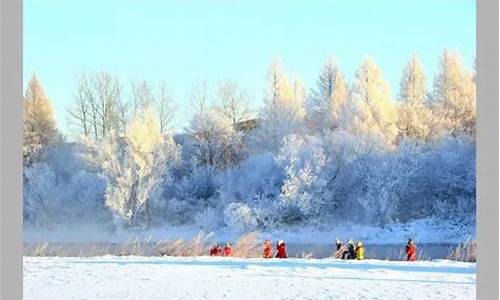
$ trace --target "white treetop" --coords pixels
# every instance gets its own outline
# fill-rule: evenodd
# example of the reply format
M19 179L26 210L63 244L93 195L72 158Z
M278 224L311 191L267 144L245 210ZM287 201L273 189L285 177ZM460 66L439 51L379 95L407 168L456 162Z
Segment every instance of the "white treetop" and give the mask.
M57 137L57 129L52 106L48 97L47 96L36 75L33 76L28 84L23 103L23 160L25 164L31 164L41 148L54 142Z
M440 117L437 121L437 125L443 133L450 133L454 135L466 134L471 135L475 135L476 111L476 86L473 72L466 70L462 64L461 57L456 51L444 50L440 58L439 70L434 80L434 84L433 101L435 105L436 115Z
M427 95L426 88L426 80L421 63L416 55L413 55L408 62L404 70L400 84L400 100L402 103L399 109L398 125L401 138L410 138L420 140L424 140L428 139L431 133L431 122L432 120L431 111L427 106L426 99Z
M354 82L350 94L349 100L344 111L346 115L348 127L355 133L363 135L372 135L382 137L387 145L391 145L394 141L398 133L397 123L397 114L396 107L391 99L389 86L378 67L371 58L366 58L356 72Z
M344 77L337 66L333 58L328 58L325 62L318 78L316 89L312 91L312 93L309 104L309 121L315 129L321 129L325 127L334 128L338 126L340 114L347 97L347 85Z
M302 123L305 115L303 89L301 81L295 81L293 86L290 85L287 74L283 69L278 59L274 59L268 69L266 94L264 99L265 105L261 112L262 123L260 128L261 138L265 143L267 148L274 151L278 149L283 137L298 129Z

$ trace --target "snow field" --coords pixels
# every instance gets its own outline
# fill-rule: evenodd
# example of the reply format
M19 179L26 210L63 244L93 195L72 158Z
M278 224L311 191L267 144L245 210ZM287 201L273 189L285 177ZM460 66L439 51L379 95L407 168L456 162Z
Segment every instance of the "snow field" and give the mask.
M375 260L355 261L344 261L329 259L299 259L277 260L199 257L182 258L172 257L132 257L103 256L94 258L60 257L24 257L24 299L48 300L67 299L221 299L431 299L475 299L476 281L476 264L443 260L410 262L400 262Z

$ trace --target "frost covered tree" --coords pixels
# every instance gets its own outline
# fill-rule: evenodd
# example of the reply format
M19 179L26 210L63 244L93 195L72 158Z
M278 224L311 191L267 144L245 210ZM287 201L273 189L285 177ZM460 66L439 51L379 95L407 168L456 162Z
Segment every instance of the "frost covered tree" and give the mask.
M121 131L125 128L119 128L124 123L119 121L121 116L119 110L121 99L121 87L118 79L109 72L103 71L95 74L93 78L94 89L96 93L96 101L94 104L95 113L97 117L97 125L99 128L99 134L101 138L105 138L109 134L114 131Z
M399 127L400 139L409 138L424 141L428 139L431 133L431 126L432 118L431 111L427 105L426 100L427 100L426 81L422 66L417 56L413 55L408 62L404 70L400 84L400 89L399 96L402 103L399 108L398 127Z
M155 96L153 92L152 88L148 82L144 80L136 82L131 82L132 98L133 108L135 113L142 111L147 105L151 107L155 100Z
M103 204L103 198L105 182L98 174L88 169L82 159L81 144L75 143L61 142L45 150L43 161L38 161L24 168L23 197L23 207L24 225L31 226L53 227L58 224L82 224L97 221L103 221L106 216Z
M297 76L296 75L294 81L293 79L292 92L292 103L298 107L300 107L301 114L305 114L305 105L306 93L303 81Z
M346 118L341 123L354 133L362 135L382 136L387 146L392 145L398 135L397 118L397 110L395 104L391 99L389 85L383 77L380 70L373 60L369 58L366 58L356 72L353 85L347 102L344 110L342 118Z
M59 188L57 184L57 176L51 168L44 163L35 163L24 168L24 175L25 181L23 185L23 215L24 223L26 224L45 227L51 223L50 214L55 212L60 203L58 201Z
M258 154L251 156L241 162L237 167L227 170L219 179L220 184L219 195L219 202L222 207L226 207L233 203L237 203L239 208L241 202L245 204L251 209L252 213L245 213L245 216L241 218L242 222L241 227L246 227L252 222L247 221L255 217L258 226L266 228L272 227L279 221L279 197L285 174L272 153L266 152L267 153ZM238 214L233 214L234 210L230 210L230 224L238 223L239 218ZM249 212L245 208L242 212ZM228 214L225 215L227 221Z
M221 108L222 112L231 122L233 126L249 117L250 111L248 103L248 95L246 91L239 88L236 82L228 80L219 83L217 94L221 104Z
M263 143L262 147L276 152L281 143L283 137L293 132L299 131L305 117L304 98L301 91L300 82L296 82L291 86L286 73L283 69L278 59L274 59L268 69L267 78L267 84L264 101L264 106L261 111L261 115L262 123L259 129L259 140Z
M460 134L475 135L476 125L476 86L473 72L464 68L460 56L457 52L449 50L444 50L440 58L439 69L434 81L433 102L435 106L435 113L439 118L434 126L439 130L438 134L448 133L455 136Z
M325 128L334 128L338 127L339 117L347 97L347 85L344 76L340 71L333 58L328 58L324 64L317 80L316 89L312 90L310 98L308 102L308 123L312 125L313 129L318 130Z
M195 114L202 115L206 115L210 107L208 99L208 87L206 81L198 81L193 83L191 91L189 95L189 100L191 107Z
M199 166L204 166L222 169L237 162L238 160L238 151L241 145L239 134L236 132L231 119L224 112L223 108L209 105L208 101L207 84L204 82L196 82L193 86L190 96L191 105L194 111L194 115L186 132L192 137L192 143L190 143L187 150L196 160Z
M146 107L152 107L156 113L160 123L160 128L162 133L167 131L175 113L175 109L171 92L166 82L161 81L156 86L144 80L137 82L131 82L132 92L132 101L134 112L134 114L142 110Z
M127 108L121 97L121 86L117 77L107 71L100 71L92 73L81 73L76 77L77 90L74 104L70 109L70 121L78 125L86 137L90 135L95 139L102 139L112 132L123 134L127 121L126 113Z
M192 152L196 159L199 165L213 167L221 169L233 164L237 163L240 157L239 153L240 147L240 137L233 126L230 119L225 116L218 107L214 107L204 113L196 113L192 120L188 132L194 141Z
M174 102L171 91L168 86L165 82L160 82L159 87L158 94L154 101L153 106L157 114L160 124L160 129L162 133L166 133L175 115L176 109L173 102Z
M415 157L403 157L391 152L375 154L371 153L358 159L353 167L354 171L355 184L358 185L359 193L356 201L364 213L364 217L369 223L382 226L392 222L397 218L397 207L399 202L406 200L404 192L400 187L407 182L408 175L416 168Z
M324 200L321 193L325 188L327 182L323 176L323 172L326 161L326 158L321 140L309 136L303 137L293 135L289 135L284 140L283 146L281 147L277 157L278 162L285 172L285 179L281 188L281 192L279 197L282 217L285 223L296 223L311 217L318 217L324 210Z
M233 202L228 205L224 210L224 220L227 225L241 232L249 232L255 230L258 224L257 220L254 213L250 207L244 203L238 202Z
M162 189L164 182L169 180L169 169L178 158L178 150L171 136L165 135L161 133L159 122L151 107L146 107L136 115L128 125L125 136L114 135L100 142L90 144L90 152L89 161L102 171L108 183L105 194L105 204L112 211L118 223L127 226L149 226L153 220L154 214L158 212L157 208L161 206L162 194Z
M58 133L55 117L54 119L53 109L49 99L46 94L37 76L33 75L27 87L23 103L23 161L24 165L30 165L35 159L37 155L42 148L57 141Z
M345 221L384 226L391 223L433 218L471 224L475 221L475 149L473 129L475 125L475 74L463 68L455 54L444 51L432 95L426 94L425 76L417 56L411 57L404 70L399 91L400 105L392 101L388 85L373 60L366 59L358 69L350 88L333 60L329 59L324 63L315 87L308 96L299 77L289 78L277 59L268 68L264 103L259 118L248 120L247 92L232 81L221 81L215 94L218 105L211 104L206 82L195 83L189 98L194 113L186 130L172 137L168 129L173 112L169 86L140 81L124 96L117 78L108 72L84 73L78 78L74 102L69 111L71 120L82 132L82 140L75 142L61 142L45 148L42 159L25 166L23 191L25 225L47 226L84 220L115 221L116 226L143 227L158 225L197 225L210 230L225 226L244 232L259 229L273 229L294 224L317 226ZM41 128L56 128L50 106L41 106ZM25 99L47 99L36 81L30 84ZM41 130L42 136L51 136L52 130Z
M78 82L75 95L74 96L74 101L71 106L67 108L68 118L69 123L77 128L80 133L87 137L91 136L92 130L92 116L92 99L91 90L89 86L89 82L87 78L84 74L80 74L76 80Z

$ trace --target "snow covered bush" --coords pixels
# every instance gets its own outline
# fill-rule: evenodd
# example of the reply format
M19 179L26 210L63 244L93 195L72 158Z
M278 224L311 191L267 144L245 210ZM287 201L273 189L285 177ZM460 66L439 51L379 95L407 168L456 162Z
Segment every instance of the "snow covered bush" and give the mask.
M228 226L242 232L247 232L252 231L256 228L258 224L254 214L251 208L247 205L243 203L239 202L233 202L228 205L224 210L224 220L227 226Z
M475 161L476 155L475 142L469 137L448 137L437 142L433 145L427 146L427 150L423 149L418 150L423 153L418 161L417 168L410 174L408 184L405 188L406 198L412 201L401 201L400 204L404 211L401 215L405 219L409 217L413 218L429 216L435 216L441 218L461 220L475 216L476 182L475 172L476 168Z
M44 155L44 162L35 163L25 168L24 173L23 198L24 202L24 221L27 226L52 226L63 223L68 224L72 223L101 222L108 216L105 214L103 198L106 183L104 179L84 166L77 156L78 150L72 145L62 144ZM65 159L69 162L65 165L60 162Z
M326 158L321 140L310 136L303 137L301 136L291 135L284 138L283 145L280 149L277 158L279 164L285 173L285 179L281 188L280 198L279 196L282 218L285 223L295 223L306 219L313 216L317 216L323 211L323 199L321 193L325 188L327 181L323 176L323 169L325 165Z
M196 214L194 218L194 223L200 227L201 228L207 230L213 230L223 225L223 218L219 209L215 209L210 207Z
M278 217L278 199L280 192L280 188L284 179L284 175L275 158L272 153L267 152L262 154L252 156L242 162L239 166L227 171L220 179L220 195L219 197L221 205L227 205L237 200L247 204L253 211L259 226L264 227L273 227Z
M24 169L24 174L23 197L24 200L23 205L24 206L23 213L25 223L38 226L46 226L52 223L55 220L51 220L51 214L55 214L60 202L59 196L61 192L59 188L57 175L53 171L46 163L36 163Z

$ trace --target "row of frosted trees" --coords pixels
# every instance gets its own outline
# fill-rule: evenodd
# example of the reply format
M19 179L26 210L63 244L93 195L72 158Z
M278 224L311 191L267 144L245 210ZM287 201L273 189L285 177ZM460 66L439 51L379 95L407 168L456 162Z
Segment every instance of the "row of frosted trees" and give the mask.
M320 226L349 221L380 225L428 218L473 224L475 212L475 72L465 68L456 52L445 50L441 56L431 91L427 90L426 77L417 56L412 56L404 69L397 99L392 99L388 83L373 60L366 58L356 72L352 83L348 83L334 59L327 59L319 74L316 86L308 92L299 79L290 79L277 58L268 67L264 105L256 112L249 108L249 93L232 80L220 81L217 87L214 102L205 82L195 82L188 98L193 112L190 125L175 135L169 127L175 110L171 89L164 83L134 82L125 90L117 77L108 72L84 73L77 76L74 102L68 109L68 118L81 137L75 142L69 142L58 132L49 100L35 75L28 85L24 103L24 216L26 225L44 226L93 221L120 227L145 227L164 224L195 224L210 229L227 226L241 231L301 224Z

